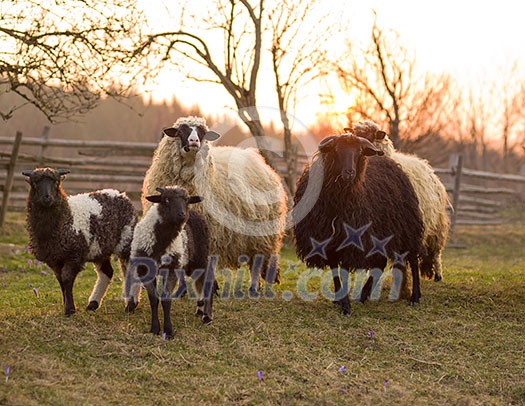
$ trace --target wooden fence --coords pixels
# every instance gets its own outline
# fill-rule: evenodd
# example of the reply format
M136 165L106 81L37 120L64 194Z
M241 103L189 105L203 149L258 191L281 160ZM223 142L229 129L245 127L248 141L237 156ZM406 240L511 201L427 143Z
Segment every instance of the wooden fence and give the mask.
M140 192L144 175L151 162L151 157L157 143L127 143L104 141L87 141L56 139L49 139L49 129L45 128L40 137L22 137L22 133L17 133L15 137L0 137L0 192L2 196L0 211L0 228L8 211L23 211L28 190L21 171L41 166L48 166L69 169L73 172L67 176L66 190L70 195L102 188L115 188L126 192L136 207L140 211ZM496 224L502 221L499 214L511 201L525 201L525 176L517 175L506 175L472 170L463 167L460 155L452 158L450 168L435 168L436 172L447 188L454 208L450 213L453 224ZM299 173L310 157L298 155L296 160ZM277 158L275 164L282 176L286 172L283 158Z

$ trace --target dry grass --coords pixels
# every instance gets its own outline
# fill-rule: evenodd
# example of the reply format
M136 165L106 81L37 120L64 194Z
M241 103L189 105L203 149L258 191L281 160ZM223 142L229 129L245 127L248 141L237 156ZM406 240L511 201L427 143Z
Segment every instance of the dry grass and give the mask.
M174 341L165 341L148 333L149 311L146 297L135 315L127 316L120 298L121 280L114 281L102 306L96 313L83 312L96 274L86 269L77 280L75 294L79 313L69 319L63 316L59 287L53 276L40 267L27 265L28 255L23 250L0 257L0 281L4 284L0 290L0 374L7 364L11 369L8 382L0 375L0 404L25 405L157 404L319 404L525 404L525 335L522 330L525 323L525 230L521 224L498 227L460 230L459 239L468 247L462 250L448 249L445 256L445 279L442 283L422 282L423 299L419 307L411 308L404 302L391 303L386 300L353 306L351 317L343 317L329 301L323 298L308 302L295 297L290 302L281 298L284 291L295 291L298 274L304 270L289 248L283 251L284 283L277 290L277 299L216 300L214 324L205 327L193 315L195 303L186 298L174 304L173 316L177 331ZM0 242L24 243L20 218L14 216ZM313 290L320 284L314 280L308 286ZM262 371L263 380L259 381L257 371Z

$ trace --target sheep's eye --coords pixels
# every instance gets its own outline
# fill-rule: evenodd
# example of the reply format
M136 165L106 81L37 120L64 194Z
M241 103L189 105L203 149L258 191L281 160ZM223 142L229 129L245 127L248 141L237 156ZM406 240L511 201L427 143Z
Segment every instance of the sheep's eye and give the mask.
M169 198L165 198L164 201L166 204L169 204Z

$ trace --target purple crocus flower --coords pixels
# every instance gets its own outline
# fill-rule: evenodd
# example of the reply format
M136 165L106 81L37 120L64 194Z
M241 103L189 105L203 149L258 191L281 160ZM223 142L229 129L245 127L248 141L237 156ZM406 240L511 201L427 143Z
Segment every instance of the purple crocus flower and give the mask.
M39 296L38 291L36 288L33 288L33 292L37 298Z
M41 271L41 273L39 273L43 276L46 276L47 274L47 272L45 271Z
M34 263L35 266L40 266L41 264L41 262L37 260L35 260Z
M387 389L389 381L388 379L385 379L383 385L385 390Z
M8 364L5 369L6 380L6 384L9 378L10 371L10 367Z
M341 373L346 372L346 370L347 370L345 366L342 366L337 370Z
M33 263L32 259L29 259L27 262L28 266L31 267Z
M166 340L167 336L165 332L163 332L162 335L162 339L165 340Z
M368 337L372 340L374 340L374 332L371 330L369 330L368 333Z
M263 372L261 371L257 371L257 374L258 380L262 382L263 380Z

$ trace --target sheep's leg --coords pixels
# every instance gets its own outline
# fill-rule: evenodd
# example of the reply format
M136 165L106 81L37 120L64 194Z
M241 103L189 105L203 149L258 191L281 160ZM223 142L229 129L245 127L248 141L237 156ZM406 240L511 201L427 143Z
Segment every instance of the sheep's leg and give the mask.
M409 261L412 273L412 293L410 301L410 305L414 306L419 303L419 300L421 296L420 287L419 269L419 265L417 256L413 256Z
M212 272L208 268L195 280L195 287L198 296L196 316L202 316L202 322L205 324L210 324L212 321L212 309L214 290L216 281Z
M260 287L260 278L264 271L264 264L265 260L264 255L258 254L254 256L250 262L250 281L249 294L253 297L257 297L258 295L257 293Z
M141 286L145 285L149 282L155 280L157 273L157 266L156 262L148 258L137 258L135 262L131 261L130 269L125 268L125 276L123 288L123 295L125 299L126 306L125 311L128 313L133 313L138 304L140 296Z
M360 302L363 303L368 299L370 298L370 296L374 282L374 278L370 275L361 290Z
M164 325L163 330L166 335L166 339L173 339L174 335L173 331L173 327L171 319L171 313L172 299L171 295L174 289L175 285L177 281L177 276L174 270L170 270L167 276L167 280L165 284L165 288L162 294L162 300L161 300L163 311L164 321Z
M408 270L406 265L403 265L398 263L397 265L396 263L396 268L401 272L402 276L401 286L400 293L400 298L403 299L408 299L411 295L411 293L409 285L409 275ZM418 274L418 279L419 277L419 272Z
M421 276L430 279L431 279L438 276L434 273L433 267L434 259L434 254L431 252L426 253L428 254L422 255L420 265L420 270Z
M129 286L131 282L128 278L127 271L128 273L129 260L124 258L119 258L119 267L120 267L124 283L123 284L123 295L125 299L125 313L133 313L138 305L140 298L140 293L142 284L138 283L135 283Z
M342 315L349 315L351 307L350 301L348 295L348 277L349 275L347 271L342 269L345 279L342 284L339 273L339 269L336 267L332 267L332 273L334 285L335 302L340 304L341 308Z
M158 309L159 301L156 290L156 277L153 280L145 284L148 294L151 310L151 328L150 332L156 335L158 335L160 331L160 323L158 315Z
M88 305L86 310L90 311L94 311L100 306L101 302L107 291L109 285L113 276L113 269L111 265L110 259L106 259L100 263L95 263L95 267L97 274L97 280L89 299Z
M66 316L70 316L76 312L73 295L73 285L76 277L82 268L78 266L73 264L65 264L61 274L61 285L63 290L64 312Z
M441 252L434 252L432 256L433 265L434 271L434 281L438 282L442 280L442 271L443 273L442 266L442 259Z
M271 255L265 262L263 268L262 276L265 282L265 286L264 293L266 297L270 298L274 298L275 294L273 291L273 284L280 284L280 270L278 262L278 255Z

